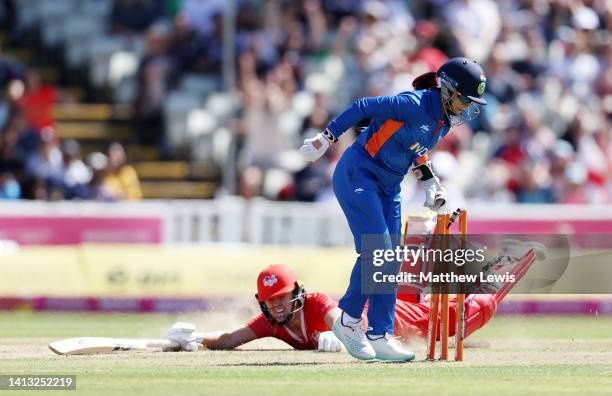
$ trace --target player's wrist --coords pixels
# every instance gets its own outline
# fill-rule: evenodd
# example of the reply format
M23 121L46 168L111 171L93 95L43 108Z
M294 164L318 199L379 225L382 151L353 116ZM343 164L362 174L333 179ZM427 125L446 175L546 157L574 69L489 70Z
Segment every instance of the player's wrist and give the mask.
M338 140L339 139L335 137L327 127L322 133L323 137L327 138L326 139L329 143L331 145L337 142Z

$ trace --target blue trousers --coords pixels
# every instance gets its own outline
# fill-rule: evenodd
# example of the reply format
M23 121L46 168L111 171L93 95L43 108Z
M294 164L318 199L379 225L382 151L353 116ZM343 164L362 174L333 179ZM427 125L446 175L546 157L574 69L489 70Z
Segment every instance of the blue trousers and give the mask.
M399 182L396 189L391 189L391 193L381 185L380 177L376 173L376 166L372 166L372 161L352 145L343 155L336 167L333 177L333 188L337 199L346 217L353 235L358 257L351 274L348 289L339 302L339 308L351 316L357 318L361 317L366 301L368 302L368 334L380 335L386 333L393 335L396 294L366 294L361 292L361 237L365 234L372 234L385 235L401 233L401 199L399 193Z

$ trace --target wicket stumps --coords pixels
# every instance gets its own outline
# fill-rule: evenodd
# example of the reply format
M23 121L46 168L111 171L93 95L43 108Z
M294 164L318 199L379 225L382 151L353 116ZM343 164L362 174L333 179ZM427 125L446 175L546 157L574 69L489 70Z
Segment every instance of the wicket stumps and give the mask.
M430 308L428 325L427 356L427 360L434 360L437 338L438 326L439 330L441 345L440 360L448 360L449 332L449 291L448 284L436 285L432 284L432 288L430 302ZM440 235L450 235L452 223L459 217L459 224L460 240L459 238L460 249L465 249L466 245L467 231L467 211L464 209L457 209L452 216L449 214L438 214L436 223L435 234ZM463 361L463 344L465 329L465 314L464 309L465 295L458 290L456 297L455 330L455 361ZM449 243L450 239L446 237L436 239L442 242L436 247L443 251L449 248ZM447 272L448 268L444 263L440 266L441 272ZM435 264L432 269L436 268Z

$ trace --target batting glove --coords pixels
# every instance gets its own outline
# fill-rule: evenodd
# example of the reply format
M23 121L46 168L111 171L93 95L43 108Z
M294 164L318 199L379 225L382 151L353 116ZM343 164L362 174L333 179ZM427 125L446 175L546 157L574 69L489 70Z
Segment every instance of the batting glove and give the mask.
M339 339L334 335L332 331L328 331L320 333L318 341L318 351L323 352L339 352L343 350L343 346Z
M183 322L176 322L166 333L164 338L177 343L181 346L179 350L186 351L196 351L202 348L202 344L200 344L198 338L201 333L195 332L196 326L192 324ZM176 351L176 349L171 348L170 349L166 349L163 351Z

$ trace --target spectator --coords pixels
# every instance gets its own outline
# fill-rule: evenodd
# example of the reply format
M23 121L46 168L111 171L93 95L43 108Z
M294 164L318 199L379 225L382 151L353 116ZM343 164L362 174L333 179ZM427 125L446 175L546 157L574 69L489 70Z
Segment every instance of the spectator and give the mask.
M34 69L29 69L26 75L26 86L25 93L19 104L23 111L28 127L32 128L40 132L45 128L54 128L53 106L58 98L58 94L57 90L54 86L47 84L43 84L40 73Z
M138 92L136 96L135 111L136 124L139 142L143 144L155 144L165 152L165 141L164 124L162 114L162 109L165 97L170 92L170 88L174 81L173 76L174 63L167 51L169 36L169 31L166 25L159 23L150 27L145 36L147 47L147 52L139 66L137 74Z
M163 16L165 1L155 0L114 0L110 19L111 25L111 29L114 33L121 34L138 34L143 32L149 28L153 23Z
M416 47L410 61L412 63L420 63L424 65L427 71L437 71L442 64L448 60L448 57L439 49L434 45L439 35L439 30L435 23L428 21L420 21L414 26L413 33L416 40Z
M584 166L578 162L573 162L567 166L565 174L565 182L561 197L559 201L565 204L585 204L589 203L589 198L586 186L587 178L587 172Z
M120 143L112 143L108 149L108 161L107 172L104 178L104 186L108 193L116 199L121 200L138 200L143 198L143 196L138 176L135 170L131 165L127 164L127 160L125 151L123 147Z
M19 127L17 118L12 118L7 125L2 131L0 135L0 172L20 173L24 168L24 158L19 149L19 142L21 135L21 131ZM38 140L36 144L38 146Z
M267 73L265 81L261 81L252 75L243 74L242 79L245 88L244 97L244 106L245 144L241 156L242 166L257 165L265 170L275 165L275 155L288 147L289 143L286 137L281 132L280 117L289 107L289 98L281 85L281 73L276 69Z
M92 173L90 169L85 165L81 159L80 145L74 140L67 140L62 143L62 150L64 171L63 176L63 183L66 189L66 194L67 198L80 197L82 198L85 186L91 181Z
M304 120L302 131L302 136L309 134L313 136L319 131L325 127L332 117L329 106L329 99L324 93L314 93L314 105L309 115Z
M445 18L456 40L458 53L478 61L485 61L488 57L496 40L501 28L501 21L499 11L496 3L491 0L455 0L446 5L444 12Z
M528 163L521 166L520 172L519 185L516 195L518 203L554 203L555 199L551 185L550 175L548 168L545 164L537 163Z
M0 174L0 200L13 200L21 198L21 188L15 177L12 173L5 172Z
M88 165L92 170L92 177L89 183L82 191L81 197L86 200L103 201L114 201L117 199L113 192L109 190L105 183L105 181L108 169L108 157L104 154L100 152L94 152L87 156L86 161Z
M26 171L29 176L38 181L43 185L47 186L48 192L57 189L57 186L62 186L63 182L63 162L61 150L58 147L58 142L55 136L54 130L48 127L43 129L41 133L37 151L30 155L26 160Z
M5 87L9 86L12 81L21 81L23 80L27 70L27 66L20 61L14 57L3 52L0 55L0 86Z
M215 28L213 20L215 15L219 15L223 10L226 3L224 0L183 0L182 6L180 10L180 15L184 16L189 26L199 31L201 35L207 38L212 35Z
M182 74L193 72L205 72L209 70L207 55L207 49L211 45L199 32L188 24L185 16L179 13L174 20L174 31L170 47L170 54L175 60L177 69L177 73Z
M258 168L254 166L250 166L243 170L240 176L238 189L240 196L248 200L261 195L263 183L263 172Z
M568 171L568 167L575 162L575 151L571 144L564 140L558 140L549 152L549 156L551 180L551 186L554 192L555 197L559 200L564 200L567 194L567 190L569 181L569 176L573 176L574 180L576 179L576 169L572 172Z

